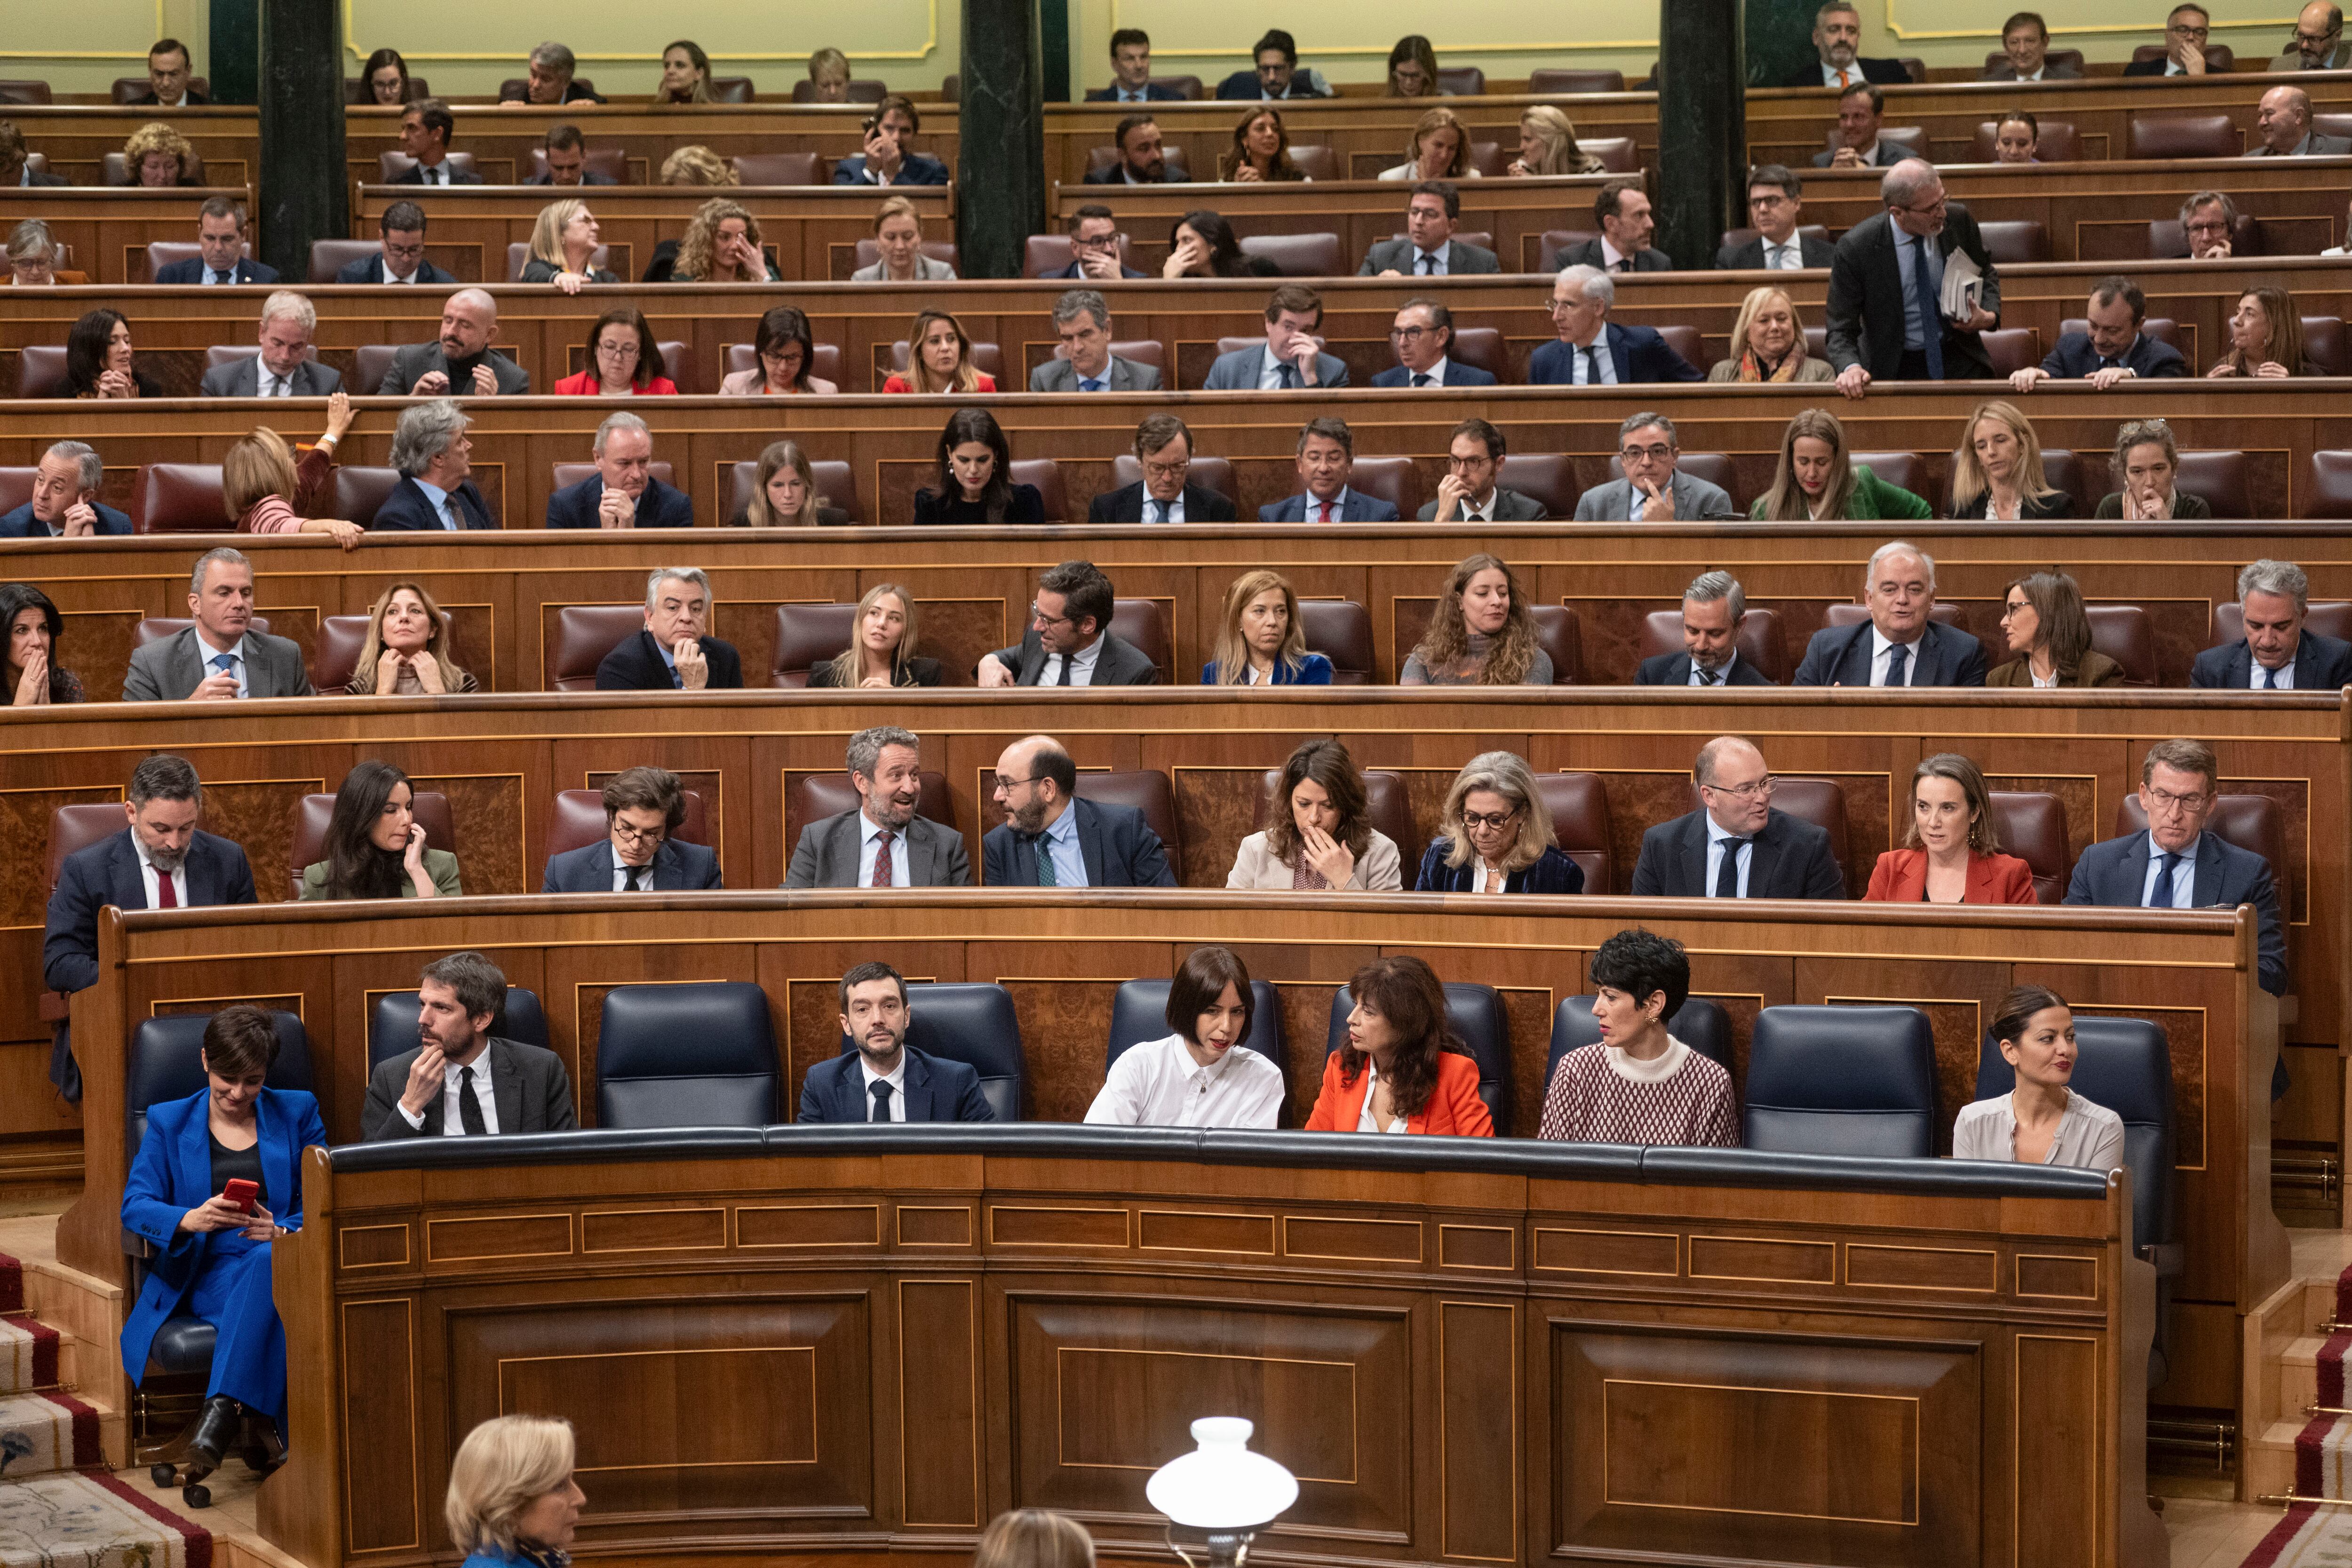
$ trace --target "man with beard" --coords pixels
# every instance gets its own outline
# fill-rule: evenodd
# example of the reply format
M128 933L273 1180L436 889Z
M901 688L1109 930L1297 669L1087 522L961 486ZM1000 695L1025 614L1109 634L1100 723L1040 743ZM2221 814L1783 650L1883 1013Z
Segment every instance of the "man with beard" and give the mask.
M805 1079L797 1119L801 1123L942 1121L984 1122L995 1120L973 1067L914 1049L906 1044L912 1020L904 977L887 963L867 963L854 967L840 980L840 1026L845 1048L841 1055L811 1069Z
M143 759L130 778L124 808L128 825L121 831L65 858L47 909L43 954L45 986L64 996L94 984L98 977L97 916L103 905L128 910L257 902L255 884L246 854L236 843L196 830L204 796L195 768L176 754L158 753ZM79 1102L82 1080L71 1052L68 1023L60 1018L54 1029L50 1078L69 1102Z
M718 858L713 849L676 837L688 815L685 793L676 774L659 767L637 766L614 774L601 794L609 831L604 839L549 858L541 893L662 891L716 889L723 886Z
M1008 819L983 838L983 877L989 886L1063 887L1175 887L1161 839L1136 807L1094 802L1076 796L1076 768L1068 752L1049 736L1034 735L1015 742L1004 751L995 767L994 800Z
M418 989L420 1047L378 1064L371 1078L361 1120L364 1142L382 1142L415 1137L471 1137L570 1131L577 1128L572 1089L561 1058L549 1050L492 1035L502 1016L508 986L503 974L484 954L470 951L451 954L424 966Z
M498 336L498 307L492 296L479 289L464 289L450 295L445 304L438 338L435 342L400 347L376 391L385 396L504 395L525 395L530 391L530 374L511 359L489 352Z
M920 757L919 737L903 728L885 725L866 729L851 737L846 752L846 767L860 806L805 825L789 863L785 889L970 887L971 871L962 837L950 826L919 816Z

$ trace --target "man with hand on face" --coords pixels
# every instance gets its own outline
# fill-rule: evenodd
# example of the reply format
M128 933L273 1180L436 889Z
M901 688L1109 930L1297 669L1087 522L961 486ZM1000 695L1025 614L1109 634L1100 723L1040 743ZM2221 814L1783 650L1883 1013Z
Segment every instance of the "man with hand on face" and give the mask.
M254 574L248 559L233 548L221 546L198 558L192 572L188 601L194 623L175 634L133 650L122 689L122 700L222 700L314 695L298 644L252 628L255 597Z
M208 198L199 209L199 256L172 263L156 269L155 280L158 285L200 285L212 286L275 284L280 277L275 268L245 257L246 213L240 203L223 195Z
M904 976L886 963L866 963L850 969L840 981L840 1030L848 1049L811 1069L805 1079L797 1119L800 1123L992 1121L995 1119L973 1067L926 1053L906 1044L912 1019Z
M1615 285L1609 274L1595 266L1580 264L1564 267L1554 279L1549 307L1557 341L1538 346L1528 358L1528 384L1615 385L1663 382L1698 382L1703 376L1651 327L1622 325L1607 320L1615 299Z
M1202 384L1202 390L1275 390L1341 387L1349 384L1347 365L1336 356L1324 353L1318 331L1324 309L1318 292L1301 284L1286 284L1273 291L1264 312L1265 342L1220 354Z
M944 185L950 183L949 170L941 161L908 150L908 142L920 128L914 103L903 96L892 95L882 100L864 131L864 153L839 160L831 179L834 184L862 185Z
M2287 561L2258 560L2242 568L2237 581L2244 634L2236 641L2203 650L2193 662L2191 686L2209 689L2335 691L2352 682L2352 644L2311 631L2305 624L2308 609L2308 578L2300 567Z
M1531 521L1547 520L1548 510L1541 501L1499 485L1496 479L1508 447L1502 431L1485 419L1471 417L1456 425L1450 437L1447 472L1440 483L1437 500L1423 504L1417 521L1444 522Z
M2010 384L2020 393L2030 392L2041 382L2055 378L2087 379L2094 390L2105 391L2125 379L2187 376L2187 365L2177 349L2140 331L2145 317L2145 294L2130 279L2113 275L2095 284L2086 307L2086 331L2063 333L2040 367L2028 367L2013 373Z
M310 358L316 324L315 308L305 295L290 290L279 290L266 298L257 331L258 353L207 370L200 385L201 395L238 397L327 396L342 389L341 373Z
M898 726L877 726L853 735L847 748L846 767L860 801L860 807L805 825L791 858L785 889L970 887L971 870L962 836L950 826L920 816L920 744L919 737Z
M1460 189L1450 180L1424 180L1416 184L1409 200L1406 237L1374 242L1360 265L1359 275L1385 277L1485 275L1499 273L1499 260L1493 251L1454 238L1460 217Z
M1834 248L1825 236L1799 233L1802 207L1801 178L1782 164L1758 165L1748 175L1748 214L1758 237L1739 245L1727 245L1717 253L1717 265L1719 269L1794 270L1829 267Z
M1790 684L1794 686L1981 687L1986 683L1986 663L1981 644L1973 635L1932 619L1936 584L1934 560L1916 547L1898 540L1878 547L1866 566L1864 584L1869 619L1853 626L1829 626L1814 634Z
M1109 53L1115 74L1109 88L1087 90L1084 100L1133 103L1181 100L1183 94L1174 87L1152 82L1150 76L1151 44L1148 34L1139 28L1119 28L1112 34Z
M2232 257L2238 214L2234 202L2225 194L2214 190L2191 194L2182 204L2179 215L2190 260L2224 260Z
M545 525L551 529L689 528L694 523L691 499L651 475L652 440L646 422L632 412L617 411L604 417L595 432L593 449L597 473L550 495Z
M1076 209L1066 226L1074 258L1066 268L1040 275L1047 279L1139 279L1148 276L1142 269L1128 266L1121 259L1120 239L1115 216L1108 206L1089 203Z
M1158 369L1111 353L1111 319L1107 301L1097 290L1082 289L1066 291L1055 303L1052 317L1065 353L1038 365L1030 374L1029 391L1038 393L1100 392L1145 392L1160 390Z
M414 100L404 109L399 124L399 150L415 162L393 178L391 184L435 186L482 184L479 174L447 163L449 145L454 134L454 115L446 104L436 98Z
M490 1034L503 1015L508 985L502 973L480 952L459 952L425 965L418 988L420 1047L381 1062L372 1073L362 1114L362 1141L374 1143L413 1137L469 1137L525 1134L577 1130L572 1089L561 1058L551 1051Z
M1738 658L1736 639L1746 613L1744 589L1729 573L1718 570L1702 574L1686 587L1681 606L1685 652L1654 655L1642 661L1634 684L1691 687L1769 686L1776 684L1753 665Z
M466 433L471 422L453 399L439 398L404 409L397 423L390 454L390 465L403 476L368 524L371 531L485 530L497 526L488 512L486 500L470 479L470 441Z
M1847 229L1834 248L1826 309L1826 350L1842 395L1862 398L1874 380L1992 379L1992 368L1979 334L2000 326L2000 279L1975 220L1963 206L1948 202L1941 177L1927 161L1908 157L1887 170L1881 182L1882 211ZM1980 279L1978 292L1960 301L1960 315L1945 310L1943 281L1958 253L1973 265Z
M1623 475L1579 497L1576 521L1698 521L1734 514L1729 496L1712 482L1680 470L1678 436L1671 419L1662 414L1644 411L1630 416L1621 426L1619 464Z
M2147 76L2204 76L2210 68L2204 52L2210 35L2210 15L2201 4L2177 5L2168 16L2164 41L2165 52L2147 60L2134 59L2126 65L2122 74L2126 77Z
M638 765L613 775L601 795L609 830L604 839L550 858L543 877L541 893L668 891L714 889L723 886L716 851L676 838L686 817L686 796L677 775L662 768Z
M1422 388L1452 385L1494 385L1497 377L1484 369L1451 358L1454 333L1452 313L1446 306L1434 299L1414 298L1399 309L1391 333L1391 345L1400 363L1374 376L1373 386Z
M1141 480L1111 491L1098 493L1090 504L1088 521L1138 523L1222 522L1234 521L1234 502L1220 492L1190 482L1188 476L1192 455L1190 429L1177 416L1161 414L1147 416L1137 428L1133 449L1145 475Z
M1612 274L1674 270L1673 258L1649 245L1655 226L1651 205L1640 177L1622 177L1608 181L1595 196L1594 216L1601 232L1598 237L1559 252L1559 266L1586 265Z
M0 538L89 537L96 535L127 535L132 531L128 515L97 501L104 469L99 454L85 443L67 440L49 446L37 467L30 500L0 516Z
M1076 795L1076 768L1067 752L1051 737L1029 736L1006 748L996 765L993 800L1008 819L983 837L983 879L989 887L1171 887L1176 884L1161 841L1137 807L1094 803Z
M740 653L730 643L705 634L714 607L707 574L697 567L663 567L648 574L644 630L622 641L601 661L596 673L596 690L676 690L739 689L743 686Z
M1167 183L1170 178L1161 132L1153 116L1137 113L1121 120L1114 132L1120 161L1103 168L1088 168L1081 183L1087 184L1155 184Z
M1881 140L1884 94L1874 84L1858 83L1843 91L1839 100L1838 123L1833 148L1813 155L1813 166L1843 169L1891 166L1907 155L1902 147Z
M1631 888L1634 897L1748 898L1837 900L1849 896L1827 830L1771 806L1778 782L1755 745L1739 736L1719 736L1700 748L1693 770L1701 808L1644 832Z
M1112 583L1088 561L1067 561L1042 574L1031 609L1031 622L1021 644L984 655L976 670L977 684L982 687L1034 686L1047 687L1148 685L1160 683L1160 672L1147 654L1108 630L1115 603Z
M1352 472L1352 432L1344 421L1334 416L1309 420L1301 429L1297 447L1296 462L1303 490L1259 509L1259 521L1272 522L1384 522L1399 521L1397 508L1389 501L1351 489L1349 481Z
M469 288L452 293L444 305L438 339L433 342L400 347L376 392L379 396L522 395L530 392L530 374L512 360L489 351L498 335L498 310L494 299L485 290Z

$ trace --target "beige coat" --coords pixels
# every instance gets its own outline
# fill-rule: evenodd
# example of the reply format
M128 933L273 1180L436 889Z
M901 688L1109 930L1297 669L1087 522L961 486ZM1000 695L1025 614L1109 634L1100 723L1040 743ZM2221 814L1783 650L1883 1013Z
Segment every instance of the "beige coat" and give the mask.
M1230 889L1292 890L1294 869L1269 852L1265 831L1250 834L1243 842L1226 885ZM1400 855L1394 842L1376 830L1371 830L1366 851L1357 861L1353 876L1343 890L1402 890Z

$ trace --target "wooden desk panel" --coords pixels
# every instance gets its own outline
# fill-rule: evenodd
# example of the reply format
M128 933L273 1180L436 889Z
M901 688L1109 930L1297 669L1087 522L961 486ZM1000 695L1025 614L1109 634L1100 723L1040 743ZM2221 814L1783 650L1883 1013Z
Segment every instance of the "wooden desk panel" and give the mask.
M193 144L215 184L258 184L260 172L258 115L253 107L213 106L165 111L152 108L107 104L6 105L5 117L24 134L28 151L44 154L52 173L67 178L75 187L100 187L105 153L122 152L131 135L142 125L160 119L170 124ZM50 187L40 192L45 198L59 194Z
M95 307L100 284L117 286L102 291L120 300L120 286L146 279L145 247L151 240L194 242L200 207L211 197L226 196L252 205L252 197L236 167L207 167L207 175L217 183L212 187L156 190L128 188L88 189L0 188L0 230L10 230L26 218L38 218L48 225L55 238L71 249L70 269L87 273L91 285L72 290L81 300L76 315ZM14 391L13 372L5 384Z

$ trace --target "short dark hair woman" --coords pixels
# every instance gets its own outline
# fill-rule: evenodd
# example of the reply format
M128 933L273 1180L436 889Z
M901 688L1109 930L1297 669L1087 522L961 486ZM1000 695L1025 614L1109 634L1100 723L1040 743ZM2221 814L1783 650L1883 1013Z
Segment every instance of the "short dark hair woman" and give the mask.
M886 689L904 687L938 687L943 673L938 660L914 655L919 643L919 618L912 591L898 584L884 583L870 587L858 602L852 620L852 644L838 656L810 669L807 686L813 689Z
M1401 890L1401 865L1398 846L1370 826L1366 782L1345 746L1336 738L1318 738L1302 742L1287 760L1274 788L1268 827L1244 837L1228 877L1228 889L1319 890Z
M161 396L160 385L137 367L128 321L116 310L100 308L85 313L68 331L65 376L56 395L68 398L124 399Z
M2052 570L2028 574L2007 584L2000 624L2011 658L1987 675L1986 686L2045 689L2123 685L2125 672L2116 661L2093 647L2090 622L2077 584L2068 574Z
M677 395L679 388L665 373L666 366L651 325L638 309L625 305L607 310L596 320L584 347L584 369L557 381L552 389L555 395L593 396Z
M2032 904L2037 901L2031 868L2021 858L2003 854L1985 779L1971 759L1958 753L1937 753L1918 763L1911 784L1911 819L1903 847L1879 855L1864 899L1870 901L1994 904Z
M718 392L722 395L835 395L839 389L834 382L811 374L814 355L814 333L806 314L796 307L776 306L763 313L756 330L754 347L757 363L751 367L724 376Z
M2078 1052L2071 1008L2063 998L2044 986L2024 985L2012 990L1997 1007L1990 1032L2002 1057L2014 1069L2015 1084L2011 1093L1970 1103L1960 1110L1954 1128L1953 1158L2114 1170L2125 1163L2124 1128L2120 1116L2070 1089Z
M1554 843L1554 826L1528 764L1515 753L1498 750L1475 756L1457 773L1442 810L1438 833L1425 850L1417 873L1415 891L1571 894L1584 890L1584 870Z
M1562 1055L1553 1070L1537 1136L1546 1140L1674 1147L1737 1147L1741 1140L1729 1076L1720 1065L1672 1037L1666 1026L1689 994L1690 970L1682 944L1642 929L1622 931L1600 944L1587 971L1595 994L1591 1008L1601 1039Z
M0 655L0 705L26 706L83 702L87 695L79 678L57 662L63 619L46 593L29 583L0 583L0 626L5 632L5 655Z
M1478 1091L1479 1068L1450 1027L1443 985L1426 963L1417 957L1399 955L1376 958L1360 968L1349 983L1353 1005L1343 1046L1329 1054L1307 1130L1404 1133L1435 1133L1494 1137L1492 1117Z
M1171 227L1170 254L1163 265L1163 279L1199 278L1279 277L1281 268L1269 258L1244 253L1229 222L1220 214L1207 208L1187 212Z
M1041 525L1044 521L1042 494L1035 486L1011 480L1009 443L998 422L985 409L963 408L953 413L945 425L937 447L937 488L919 489L915 497L913 521L917 524Z
M1250 976L1240 957L1223 946L1193 948L1173 974L1163 1017L1171 1033L1162 1039L1134 1044L1118 1056L1084 1120L1091 1124L1275 1128L1279 1116L1285 1088L1282 1071L1269 1058L1243 1045L1250 1035L1255 1005Z
M404 772L373 758L354 764L339 786L324 841L328 858L310 864L303 870L299 896L304 900L461 896L458 860L449 849L426 847L425 827L414 818L414 789Z
M1452 569L1441 591L1426 633L1409 656L1398 680L1401 685L1552 685L1555 674L1550 658L1538 644L1524 590L1515 574L1500 557L1483 552L1467 557Z

